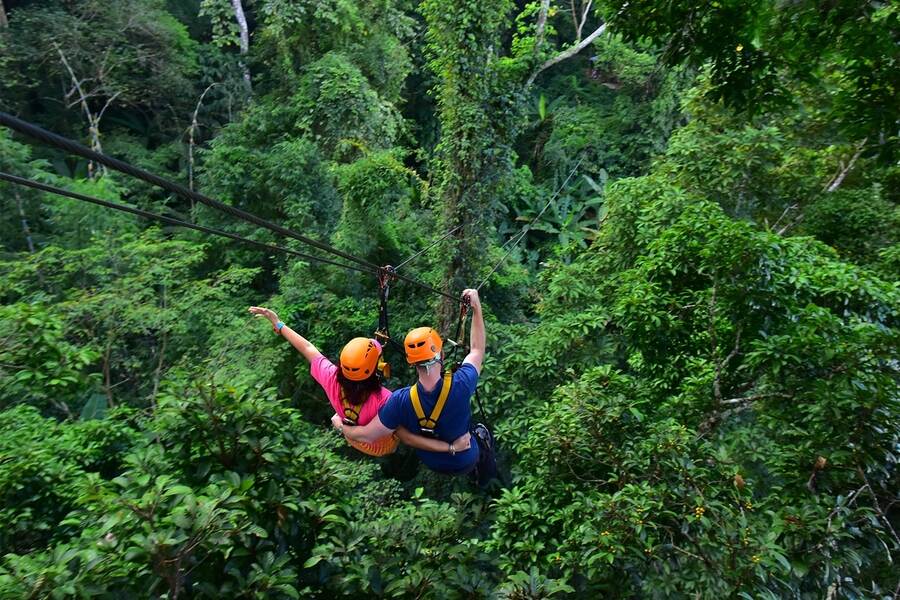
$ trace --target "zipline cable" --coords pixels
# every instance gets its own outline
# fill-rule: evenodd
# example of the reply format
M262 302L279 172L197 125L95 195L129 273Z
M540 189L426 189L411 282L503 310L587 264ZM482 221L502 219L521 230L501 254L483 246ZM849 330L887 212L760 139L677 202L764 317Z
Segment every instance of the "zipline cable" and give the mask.
M245 211L206 196L120 160L92 150L74 141L17 118L5 112L0 112L0 124L23 134L65 151L99 163L188 199L204 204L210 207L284 236L293 238L312 246L350 261L374 269L379 269L377 265L341 251L328 245L261 218Z
M554 193L538 214L527 224L523 227L522 231L509 239L500 249L510 246L507 251L491 270L481 283L475 288L477 292L485 285L492 275L496 272L509 256L519 243L530 230L533 225L538 221L565 187L577 170L584 158L583 154L558 189Z
M393 269L398 270L407 264L413 261L433 248L445 240L464 226L461 224L446 233L428 246L404 260Z
M461 223L443 235L425 248L408 257L395 267L393 267L395 271L411 262L432 249L458 231L467 225L465 223ZM463 198L480 181L476 181L469 185L461 194L460 198ZM470 228L477 227L484 219L484 214L482 216L468 224ZM496 180L497 176L491 179Z
M0 111L0 124L20 133L65 151L102 164L112 169L139 179L182 197L201 203L284 236L292 238L370 269L377 271L383 269L375 264L273 223L240 209L223 203L120 160L92 150L74 141L17 118L5 112ZM409 277L396 273L395 277L449 299L460 302L460 298L441 291Z
M369 274L375 273L372 269L337 262L332 260L313 256L283 247L256 241L220 230L199 225L132 207L111 202L49 185L3 172L0 172L0 180L89 203L172 225L187 228L249 244L263 249L290 254L306 260L345 268Z

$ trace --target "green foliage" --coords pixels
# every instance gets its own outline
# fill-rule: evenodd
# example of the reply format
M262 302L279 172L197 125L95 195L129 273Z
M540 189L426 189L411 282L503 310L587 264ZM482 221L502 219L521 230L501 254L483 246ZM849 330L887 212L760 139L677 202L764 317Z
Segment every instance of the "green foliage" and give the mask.
M323 543L316 547L304 567L314 568L324 589L336 594L361 594L366 596L441 598L485 598L490 596L493 582L491 559L482 551L480 541L470 529L471 523L477 522L485 507L477 500L468 496L454 495L449 504L421 498L412 504L383 511L379 515L364 519L353 513L332 513L322 533ZM418 488L416 495L422 494L422 488Z
M801 230L836 248L842 255L855 262L865 264L873 262L879 249L897 242L897 231L900 231L900 207L884 199L879 189L869 190L862 189L840 190L823 196L811 204L805 213Z
M28 318L40 322L44 315L32 316L19 307L23 316L20 327L11 322L12 353L31 375L25 376L51 382L69 391L58 398L37 386L27 394L67 403L79 391L82 398L90 391L75 374L90 362L100 369L104 391L112 404L114 396L153 398L165 369L191 350L205 347L204 341L223 314L234 314L247 307L241 292L256 270L237 267L207 274L200 268L205 258L203 246L184 240L161 240L159 230L151 229L140 235L101 239L85 248L71 251L53 246L17 262L0 263L4 275L2 293L9 301L51 300L55 303L55 315L48 315L47 332L26 323ZM32 352L46 347L42 354Z
M428 217L420 212L414 212L418 200L423 195L425 184L415 173L404 166L396 154L384 152L371 154L353 163L336 167L335 172L338 190L343 198L342 214L334 239L339 248L378 264L388 264L392 257L402 256L411 249L428 242L419 234L423 230L431 229L421 222Z
M283 221L286 226L325 233L329 231L337 209L333 187L322 163L322 155L311 141L302 138L282 139L282 134L272 131L270 135L278 137L274 140L253 130L259 118L264 118L264 109L250 110L244 122L227 127L215 141L205 159L204 178L207 191L217 196L232 200L235 205L263 217ZM251 235L251 229L242 224L237 231ZM218 214L209 218L223 219ZM256 136L248 136L252 131Z
M87 372L89 368L100 356L93 348L71 344L64 337L64 322L61 315L39 304L18 303L0 306L0 338L3 342L0 352L0 408L19 403L27 403L64 416L71 416L73 408L97 387L97 377Z
M212 43L217 47L239 46L239 27L231 3L218 0L201 0L198 16L205 17L210 21L212 28Z
M896 288L840 261L818 243L802 238L783 239L727 218L715 204L672 193L661 178L619 181L607 194L609 213L600 238L581 259L550 277L542 323L502 361L498 403L527 403L500 427L500 434L518 455L518 485L501 499L492 540L508 573L534 568L567 581L582 581L583 590L666 596L695 593L727 595L741 589L782 597L829 585L842 573L848 588L873 591L868 580L885 558L882 543L897 551L880 506L897 476L883 466L898 436L895 413L898 294ZM872 486L875 495L845 507L845 500L861 486ZM823 542L833 549L825 563L808 559ZM627 372L589 365L601 355ZM630 588L621 588L623 573L638 573ZM550 403L528 400L556 388Z
M67 513L77 506L89 473L100 473L107 477L112 476L120 469L124 453L138 440L138 434L128 423L128 413L119 411L100 421L82 422L71 425L57 425L55 420L42 417L34 407L18 406L0 413L0 481L2 488L0 519L0 551L24 553L45 546L51 538L61 538L72 529L61 522Z
M296 109L299 113L297 125L302 132L310 136L326 151L334 152L341 143L354 142L376 149L391 147L396 141L402 128L401 119L393 106L373 89L364 75L350 60L348 56L332 51L307 67L299 83Z
M15 10L8 30L2 34L5 59L2 64L5 96L25 106L29 98L40 98L41 104L48 98L67 103L74 100L71 113L62 112L54 114L54 124L64 131L82 131L88 128L66 126L66 121L76 124L81 108L77 89L72 96L61 97L72 87L72 76L60 56L61 52L81 84L91 111L98 115L108 101L114 106L140 108L153 117L159 112L186 107L192 88L190 78L196 73L197 43L189 37L185 27L166 11L161 0L128 0L112 4L91 0L72 3L50 3L46 6L27 6ZM114 65L109 62L114 53Z
M606 11L616 29L632 40L648 38L666 48L667 61L707 65L711 78L710 97L743 107L752 112L789 100L785 82L820 80L827 85L834 113L841 129L858 138L885 136L880 153L889 162L896 151L897 87L898 68L896 43L900 11L892 3L838 2L825 6L811 0L787 5L769 1L751 3L727 0L711 4L686 0L659 5L653 2L635 4L617 0L606 4Z
M139 234L140 226L136 219L123 213L58 196L43 194L46 227L53 232L55 245L63 248L82 249L88 248L99 239L115 238L127 233ZM113 202L121 203L122 189L109 177L101 177L96 179L66 179L57 183L62 183L68 191L88 195Z
M363 3L347 0L314 1L310 0L266 0L260 3L258 14L261 18L256 52L262 61L273 70L272 87L289 90L308 64L331 52L338 52L350 57L352 62L359 66L379 95L391 102L396 101L410 68L408 53L404 43L414 36L414 20L404 11L409 9L406 3L393 0Z
M456 233L403 268L405 274L451 293L474 286L503 258L482 292L489 344L479 395L495 433L506 487L488 492L420 468L410 448L376 461L357 452L327 428L333 410L302 356L246 308L263 304L333 360L349 337L373 334L379 313L375 276L265 252L22 188L0 184L0 510L0 598L281 598L354 596L444 598L886 598L896 591L900 313L896 145L897 8L891 3L590 2L246 0L250 53L238 54L234 8L225 0L15 3L0 37L0 102L7 111L88 143L120 158L377 264L398 264L458 225ZM315 254L325 254L126 177L0 131L0 170ZM428 323L452 333L459 307L399 280L389 290L392 335ZM387 346L396 388L415 377L398 350ZM604 32L576 54L577 42L605 22ZM59 48L87 97L82 104ZM243 66L253 73L253 93L244 85Z
M450 3L427 0L419 6L428 26L426 34L428 63L438 82L434 90L442 136L435 150L435 159L432 169L435 174L435 197L440 200L443 211L441 226L446 229L477 222L491 222L496 205L496 181L505 175L508 162L505 134L509 134L513 107L509 92L501 86L497 59L498 35L512 6L505 0L478 3ZM460 289L474 280L481 271L478 258L488 241L485 226L468 226L451 239L446 255L449 261L444 278L453 289ZM453 309L447 305L443 319L449 322Z
M645 171L649 158L665 149L667 140L680 115L679 98L687 82L683 69L660 70L654 49L631 46L614 36L603 36L595 45L590 67L561 73L546 83L553 108L534 131L534 147L531 151L537 173L549 167L558 179L564 177L574 165L574 156L584 156L586 168L594 176L598 175L596 164L614 178L638 174Z
M4 182L0 186L0 207L4 216L0 221L0 237L3 241L3 249L9 251L22 251L30 248L28 242L30 237L32 248L40 242L40 233L44 216L37 201L38 193L32 189L14 187ZM45 161L32 159L31 147L12 140L7 131L1 131L0 136L0 170L23 177L34 177L43 174L48 165Z

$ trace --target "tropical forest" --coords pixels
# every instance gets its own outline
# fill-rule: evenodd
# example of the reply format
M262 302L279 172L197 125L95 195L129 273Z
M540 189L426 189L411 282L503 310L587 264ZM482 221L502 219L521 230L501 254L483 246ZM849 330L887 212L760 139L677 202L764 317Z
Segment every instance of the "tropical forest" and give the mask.
M417 599L900 599L900 3L878 0L0 0L0 599L412 598Z

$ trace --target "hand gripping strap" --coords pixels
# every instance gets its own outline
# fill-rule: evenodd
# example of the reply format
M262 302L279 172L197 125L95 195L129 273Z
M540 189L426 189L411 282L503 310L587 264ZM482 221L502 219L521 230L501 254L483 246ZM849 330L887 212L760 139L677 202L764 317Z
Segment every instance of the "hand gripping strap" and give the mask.
M452 373L448 372L444 376L442 388L434 408L429 417L426 418L424 412L418 393L418 384L414 384L410 389L410 396L412 404L418 420L419 427L424 431L433 433L449 395L452 384Z

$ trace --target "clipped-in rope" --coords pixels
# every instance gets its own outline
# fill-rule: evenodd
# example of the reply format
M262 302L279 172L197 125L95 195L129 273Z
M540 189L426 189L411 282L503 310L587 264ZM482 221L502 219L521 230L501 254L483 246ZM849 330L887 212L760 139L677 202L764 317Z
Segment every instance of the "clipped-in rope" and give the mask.
M487 282L490 278L501 266L536 222L541 218L556 198L566 186L579 167L584 158L583 154L577 162L564 181L554 193L538 214L527 224L523 227L522 231L510 238L501 248L501 250L509 246L507 251L491 270L481 283L475 289L479 291Z

